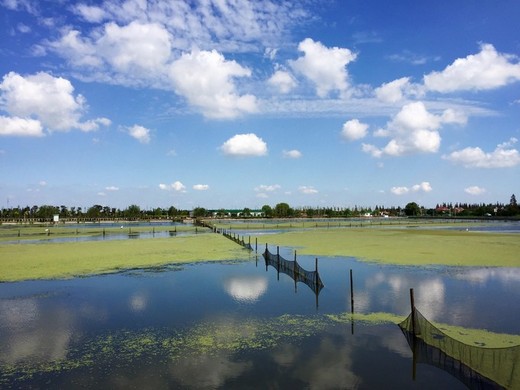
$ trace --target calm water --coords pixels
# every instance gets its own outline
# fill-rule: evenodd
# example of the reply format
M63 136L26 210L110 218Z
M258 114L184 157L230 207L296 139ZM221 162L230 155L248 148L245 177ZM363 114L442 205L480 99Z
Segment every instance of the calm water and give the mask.
M334 322L327 315L351 312L349 269L354 271L354 312L359 313L384 312L405 317L410 312L409 289L414 288L416 305L429 319L450 324L520 335L520 269L434 267L428 268L387 266L363 263L347 258L320 258L319 263L320 276L325 285L318 296L304 283L297 284L288 276L266 267L262 256L248 255L241 261L198 264L59 281L37 281L0 284L0 388L155 388L304 388L319 389L348 388L367 389L382 388L451 389L466 388L457 379L438 368L426 365L418 365L415 380L412 379L412 353L400 329L392 324L377 325L360 322ZM314 258L299 256L298 261L305 269L314 270ZM291 251L282 250L281 255L292 260Z

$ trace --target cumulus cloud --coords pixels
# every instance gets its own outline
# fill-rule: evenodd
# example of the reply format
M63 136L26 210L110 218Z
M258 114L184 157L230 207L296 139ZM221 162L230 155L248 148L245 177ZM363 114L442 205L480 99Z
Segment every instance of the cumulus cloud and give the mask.
M416 84L412 84L409 77L404 77L399 79L383 84L379 87L375 89L375 94L377 99L385 103L396 103L402 100L406 97L411 96L420 96L423 94L422 87Z
M283 150L283 157L286 158L294 159L298 159L302 157L302 153L298 150Z
M155 23L142 23L134 21L128 25L121 27L114 23L107 23L104 27L104 34L96 43L97 52L117 71L126 72L130 71L134 74L146 74L146 72L160 72L162 67L166 64L170 57L171 51L171 40L169 32L163 27Z
M205 184L195 184L197 185L193 185L193 189L199 191L205 191L209 189L209 185Z
M498 145L493 152L484 152L480 147L468 147L461 150L452 152L448 155L444 155L443 158L456 164L461 165L467 168L506 168L520 165L520 152L512 146L519 141L513 137L508 141Z
M135 126L128 127L127 130L129 135L137 140L141 143L145 144L149 143L151 139L150 134L150 130L142 126L138 125L133 125Z
M234 136L225 142L220 148L224 154L232 156L246 157L249 156L263 156L267 154L267 144L263 140L253 133L247 134L238 134Z
M284 94L288 93L296 87L297 83L293 76L289 72L282 70L277 70L268 80L268 84L276 88L279 92Z
M119 189L119 187L115 186L109 186L105 187L105 190L108 191L118 191Z
M168 184L159 184L159 188L162 190L171 191L181 192L185 192L186 186L179 181L175 181L174 183Z
M27 119L16 117L10 117L0 116L0 136L23 136L40 137L45 135L40 121L32 119Z
M76 67L84 67L103 75L103 81L109 80L114 83L126 85L134 85L149 84L157 86L166 79L167 65L171 58L172 45L170 33L162 26L156 23L144 23L133 20L130 24L122 26L112 22L105 24L100 32L94 37L83 37L78 30L65 30L59 40L49 43L49 48L64 57L72 65ZM98 7L91 7L88 9L95 9Z
M392 138L385 147L379 148L374 145L368 144L363 144L362 149L365 152L370 154L374 157L380 157L384 155L393 156L399 156L417 153L434 153L438 151L441 141L439 130L443 124L455 123L456 124L461 124L465 123L466 117L461 113L456 112L451 109L445 110L441 115L437 115L430 113L422 102L414 102L405 105L398 114L397 114L388 122L386 127L375 132L376 136Z
M464 189L464 190L467 194L474 195L478 195L482 194L486 192L486 189L478 186L471 186Z
M354 119L345 122L342 129L341 134L344 139L351 140L357 140L365 137L367 134L368 125L360 122L358 119Z
M312 186L300 186L298 189L298 191L304 194L317 194L319 191Z
M506 54L498 53L492 44L481 44L481 50L478 54L470 55L464 58L459 58L440 72L433 72L424 76L424 85L429 90L444 93L466 90L473 90L473 91L494 89L520 80L520 65L516 56Z
M320 42L316 42L310 38L307 38L298 45L298 50L305 54L296 60L289 62L292 69L303 75L315 84L317 95L322 98L326 97L331 91L337 91L343 96L347 95L349 86L348 79L348 74L346 67L349 63L355 60L357 55L348 49L335 47L328 48Z
M98 130L99 125L110 125L110 120L103 118L82 122L81 118L86 110L86 99L81 95L74 96L74 88L69 80L59 77L55 77L45 72L41 72L24 77L13 71L4 76L0 88L0 100L1 108L11 116L3 119L6 128L4 132L13 135L26 135L39 136L43 135L42 128L46 128L51 131L68 131L75 128L84 131Z
M257 109L255 96L247 94L242 96L236 93L233 78L238 77L247 77L251 75L251 71L234 61L227 61L222 54L212 49L212 51L194 51L183 55L171 65L170 76L177 93L183 96L193 105L199 108L206 117L213 118L233 118L241 114L255 112Z
M392 187L390 190L391 193L395 195L402 195L406 194L410 192L431 192L432 190L431 184L428 182L421 182L420 184L416 184L410 187L402 186Z

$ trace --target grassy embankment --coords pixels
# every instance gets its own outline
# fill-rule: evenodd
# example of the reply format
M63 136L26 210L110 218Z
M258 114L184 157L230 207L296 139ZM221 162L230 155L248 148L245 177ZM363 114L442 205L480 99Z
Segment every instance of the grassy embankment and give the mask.
M258 236L259 253L267 243L297 249L300 255L356 257L364 260L409 265L436 265L520 267L520 236L516 234L498 234L436 229L392 229L387 227L381 229L377 228L319 229ZM196 236L131 240L32 244L0 244L0 281L13 281L29 279L64 278L83 275L113 272L123 269L152 267L166 264L248 258L247 252L231 241L219 235L210 233Z

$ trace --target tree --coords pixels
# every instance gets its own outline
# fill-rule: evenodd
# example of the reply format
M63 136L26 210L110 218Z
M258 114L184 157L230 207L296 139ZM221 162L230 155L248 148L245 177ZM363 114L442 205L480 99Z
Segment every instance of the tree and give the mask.
M420 215L421 213L421 209L417 203L415 202L409 202L405 207L404 211L407 216L413 216Z
M261 209L264 217L269 218L271 218L273 215L273 211L271 207L272 206L267 205L263 205Z
M279 218L284 218L292 216L293 212L293 211L287 203L280 203L275 206L274 212L274 216L278 217Z
M206 209L201 207L196 207L198 208L193 209L193 217L198 218L202 218L206 216Z
M95 219L100 217L103 209L104 208L100 205L94 205L88 209L87 210L86 214L87 218L91 218Z
M246 208L243 209L242 216L246 218L252 216L251 211L251 209L246 207Z
M126 209L124 213L127 218L130 219L139 219L139 218L141 214L141 210L139 206L134 204L132 205L131 205Z

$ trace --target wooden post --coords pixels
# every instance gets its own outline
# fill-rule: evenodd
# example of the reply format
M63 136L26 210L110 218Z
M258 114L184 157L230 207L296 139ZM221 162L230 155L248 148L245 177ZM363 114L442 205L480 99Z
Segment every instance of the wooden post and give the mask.
M351 334L354 335L354 304L353 285L353 272L351 268L350 271L350 284L351 304Z
M353 272L351 268L350 270L350 286L351 304L351 312L353 315L354 311L354 299L353 290L354 292L353 285Z
M411 312L412 330L412 331L414 338L416 334L415 323L415 310L414 297L414 293L413 288L410 288L410 296Z
M258 239L259 238L255 237L255 253L257 253L258 247Z

